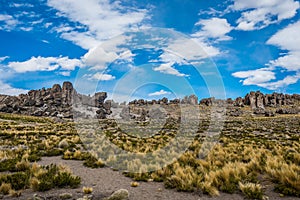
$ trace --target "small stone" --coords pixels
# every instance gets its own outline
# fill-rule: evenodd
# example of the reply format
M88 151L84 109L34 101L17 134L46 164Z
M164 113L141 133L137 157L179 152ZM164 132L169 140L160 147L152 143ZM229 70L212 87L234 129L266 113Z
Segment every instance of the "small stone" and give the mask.
M280 197L284 197L284 194L279 194Z
M74 196L70 193L63 193L59 195L60 199L64 200L69 199L70 199Z
M69 146L69 142L68 144L67 140L63 139L63 140L59 142L58 147L61 148L65 148Z
M135 187L139 186L139 183L137 182L131 182L131 187Z
M34 194L33 197L34 200L41 200L43 199L36 194Z
M115 191L111 196L105 199L106 200L128 200L129 198L129 194L128 190L124 189L120 189L120 190Z

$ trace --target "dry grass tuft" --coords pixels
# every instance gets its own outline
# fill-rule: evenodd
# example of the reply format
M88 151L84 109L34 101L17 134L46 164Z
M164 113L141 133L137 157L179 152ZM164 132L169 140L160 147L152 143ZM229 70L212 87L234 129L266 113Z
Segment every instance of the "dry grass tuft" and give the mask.
M83 191L84 194L91 194L93 192L93 188L91 187L83 187L82 191Z
M11 184L7 183L2 183L0 187L0 193L4 195L8 195L10 191L12 188L11 189Z
M246 197L250 199L255 199L262 200L263 198L263 193L262 186L260 184L250 183L245 183L239 182L239 188Z

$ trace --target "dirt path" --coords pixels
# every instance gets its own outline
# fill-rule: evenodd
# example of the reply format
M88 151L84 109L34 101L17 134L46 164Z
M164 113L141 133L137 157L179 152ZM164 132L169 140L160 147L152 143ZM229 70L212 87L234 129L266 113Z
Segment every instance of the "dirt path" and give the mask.
M38 192L34 193L30 190L23 191L22 196L17 199L27 199L35 194L45 197L48 199L58 199L59 194L66 193L64 192L72 193L74 199L78 198L83 196L82 189L83 186L92 187L93 191L94 199L101 199L104 197L108 196L115 191L122 188L128 190L129 194L130 200L196 200L209 200L213 199L220 200L239 200L244 199L241 195L237 194L227 194L223 193L218 197L213 198L199 193L192 193L178 192L174 190L165 189L162 183L152 182L139 182L139 186L134 188L130 186L132 179L126 177L119 172L113 170L109 168L103 168L93 169L83 166L82 161L66 160L61 159L61 157L43 157L39 164L42 165L48 165L52 163L65 165L69 166L72 171L75 175L80 176L82 180L81 186L76 189L58 189L52 190L45 192ZM278 194L274 193L270 194L270 199L281 199ZM291 200L296 198L284 198Z

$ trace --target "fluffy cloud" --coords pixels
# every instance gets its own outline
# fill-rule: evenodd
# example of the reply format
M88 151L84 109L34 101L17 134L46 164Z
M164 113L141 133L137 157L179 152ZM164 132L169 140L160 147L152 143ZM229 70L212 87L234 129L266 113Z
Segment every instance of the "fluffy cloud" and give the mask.
M169 63L164 63L157 67L153 68L154 71L158 71L162 73L178 76L181 77L186 76L188 76L184 74L179 72L179 71L172 67L175 63L176 62L167 62Z
M14 19L14 17L10 15L4 14L0 14L0 30L10 31L14 29L17 25L18 24L19 24L18 20Z
M62 32L61 35L62 38L67 40L71 41L77 45L83 48L88 50L94 48L102 43L94 37L94 35L89 32L70 31L67 32Z
M123 48L117 47L120 45L126 43L126 41L130 39L129 37L121 36L118 37L113 39L105 42L98 46L89 50L82 58L83 63L88 66L92 67L92 69L97 70L104 70L107 66L110 63L116 60L117 59L127 60L127 61L131 62L134 55L128 50Z
M266 68L262 68L262 69L253 70L237 72L233 73L232 75L235 77L245 79L242 81L243 85L257 85L268 82L275 79L275 73Z
M175 64L181 65L190 64L196 65L197 64L202 63L202 60L211 56L215 56L220 53L218 49L214 47L209 45L201 39L195 38L191 38L193 39L187 38L180 38L169 41L165 44L161 46L167 46L163 48L164 52L159 56L158 60L152 62L163 62L158 67L154 67L153 70L166 74L174 75L179 77L188 76L188 75L180 72L176 69L174 67Z
M5 57L0 57L0 63L9 58L9 56L3 56Z
M279 31L274 35L267 41L267 44L275 45L281 48L282 49L291 51L295 52L296 51L300 51L300 36L299 38L300 30L300 21L297 22L293 24L291 24L285 28Z
M91 49L85 54L82 60L83 60L86 65L90 66L94 69L100 70L104 70L106 68L106 64L114 61L118 56L115 52L108 52L100 46L97 47L92 49Z
M148 96L157 96L171 94L171 92L168 92L164 90L162 90L148 94Z
M176 53L177 56L188 61L198 61L205 58L218 55L220 52L218 49L210 45L198 38L195 37L191 39L184 38L186 39L177 39L169 43L170 44L166 47L167 52L172 52Z
M88 75L88 79L91 80L103 81L107 81L114 80L116 77L109 74L107 74L96 72L98 73L96 73L92 75Z
M227 19L225 19L213 17L214 18L206 19L202 19L198 21L195 25L196 27L200 26L201 28L200 30L196 32L191 35L191 41L197 44L197 46L202 48L201 53L201 57L204 58L209 57L213 57L218 55L222 53L221 52L216 46L209 45L208 41L220 42L221 41L231 40L232 38L231 37L227 35L233 28L227 21ZM183 48L188 51L192 55L194 55L196 51L197 53L199 58L199 50L195 51L195 49L191 48ZM194 45L187 44L189 45L187 46L193 47Z
M288 52L290 53L286 55L278 58L278 59L270 61L268 65L274 67L280 67L288 71L300 71L300 51L298 52Z
M28 60L23 62L10 62L7 66L19 73L21 73L33 71L52 71L57 69L60 68L64 70L74 70L77 66L81 68L82 64L81 60L75 59L70 59L67 57L43 57L40 56L36 57L32 57Z
M242 11L241 17L236 21L238 25L237 28L238 29L246 31L250 30L261 29L271 24L276 23L280 21L294 17L296 13L300 6L298 1L290 0L255 0L251 1L247 0L234 0L234 4L230 8L236 11Z
M63 71L59 72L60 75L65 76L70 76L71 74L71 72L69 71Z
M87 31L64 31L60 34L63 38L71 41L85 49L89 49L97 46L100 42L121 34L135 26L139 25L146 17L146 10L137 9L135 10L128 8L122 6L119 2L111 3L107 0L91 0L87 1L83 0L48 0L47 5L59 11L57 16L63 16L67 17L70 21L78 23L86 27Z
M22 93L23 93L23 94L28 92L28 90L27 90L16 88L11 87L9 84L3 83L0 79L0 94L11 95L18 95Z
M233 28L227 21L227 19L215 18L216 17L209 19L202 20L204 19L198 21L195 25L197 26L201 26L202 27L200 31L197 32L192 35L193 37L208 38L213 38L218 40L219 41L229 40L233 38L229 37L231 36L225 35L230 32Z
M300 35L300 20L297 23L291 24L285 28L279 31L270 38L267 42L267 44L278 46L280 49L289 51L288 53L275 59L270 61L266 65L269 67L250 71L245 71L233 73L232 75L238 78L242 78L243 85L257 85L271 90L275 90L279 88L285 87L291 84L294 84L298 82L300 78L300 40L298 36ZM295 74L292 75L288 75L284 77L281 80L271 81L276 79L275 72L273 72L276 68Z
M276 90L276 89L285 87L291 84L293 84L297 83L300 78L300 73L298 73L292 76L293 75L290 75L285 77L284 79L273 82L271 82L259 84L258 85L262 87L267 88L271 90Z

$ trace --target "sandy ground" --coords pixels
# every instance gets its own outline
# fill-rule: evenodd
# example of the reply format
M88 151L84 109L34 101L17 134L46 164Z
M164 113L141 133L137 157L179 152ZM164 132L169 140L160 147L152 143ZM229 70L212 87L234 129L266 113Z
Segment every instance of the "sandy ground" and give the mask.
M39 164L46 165L53 163L68 165L74 174L81 177L82 181L81 186L76 189L56 189L45 192L34 192L30 189L23 191L21 197L17 198L8 198L11 199L27 199L35 194L37 194L45 199L58 199L59 194L67 192L73 194L73 199L75 199L83 196L82 187L86 186L93 188L93 199L101 199L108 196L115 191L122 188L129 191L129 200L209 200L213 199L220 200L239 200L245 198L240 194L229 194L221 193L219 197L210 197L196 192L192 193L178 192L175 190L165 189L162 183L152 182L139 182L139 186L134 188L130 186L132 179L126 177L119 172L108 168L103 168L93 169L83 166L82 161L66 160L61 159L61 157L43 157ZM283 198L277 193L272 192L271 188L267 188L266 193L270 200L283 199L287 200L298 199L300 198L288 197Z

